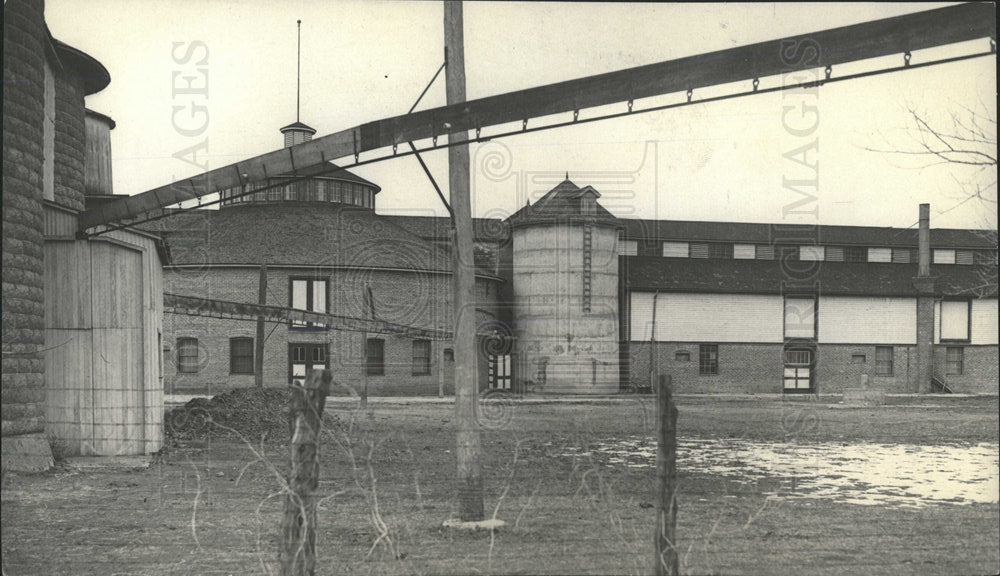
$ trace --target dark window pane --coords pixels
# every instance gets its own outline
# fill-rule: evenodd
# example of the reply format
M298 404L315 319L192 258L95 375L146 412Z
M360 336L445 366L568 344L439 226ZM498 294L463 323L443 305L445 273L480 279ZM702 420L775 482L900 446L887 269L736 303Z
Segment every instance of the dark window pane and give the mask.
M946 350L946 375L962 375L964 372L964 349L961 347L948 347Z
M247 337L230 338L230 372L233 374L250 374L254 373L254 342L253 338Z
M894 349L890 346L876 346L876 375L883 376L893 376L893 361Z
M183 373L198 373L198 359L199 355L198 346L198 340L195 338L179 338L177 342L177 371Z
M414 340L412 344L412 375L429 375L431 372L431 344L429 340Z
M384 375L384 340L371 338L367 340L366 347L366 369L368 375Z
M718 346L713 344L703 344L699 346L699 373L705 375L711 375L718 374Z

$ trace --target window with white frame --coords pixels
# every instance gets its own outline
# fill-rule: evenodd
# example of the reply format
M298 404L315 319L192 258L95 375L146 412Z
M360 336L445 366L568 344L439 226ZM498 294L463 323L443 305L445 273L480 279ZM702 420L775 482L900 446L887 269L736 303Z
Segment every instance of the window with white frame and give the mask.
M756 255L756 246L752 244L735 244L733 247L733 259L755 259Z
M867 262L891 262L892 258L892 252L890 248L868 248L867 255Z
M933 252L933 263L938 264L955 264L956 258L956 252L952 249L935 249Z
M825 258L825 247L812 245L799 246L799 259L803 261L823 261Z
M689 256L689 244L686 242L663 242L663 257L681 257L685 258Z
M327 281L323 279L291 278L290 282L291 286L290 293L290 308L323 313L327 313ZM308 322L292 321L292 327L301 328L325 328L323 324Z
M814 297L786 297L784 313L784 338L803 338L810 339L815 338L816 301Z
M939 340L944 341L967 341L969 338L969 323L970 301L942 301L940 305L939 332Z

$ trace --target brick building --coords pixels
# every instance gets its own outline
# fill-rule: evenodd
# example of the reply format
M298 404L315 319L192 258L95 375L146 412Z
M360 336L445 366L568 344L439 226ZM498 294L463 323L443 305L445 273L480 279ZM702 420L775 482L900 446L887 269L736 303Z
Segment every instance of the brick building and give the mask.
M508 219L475 219L481 353L479 386L551 393L608 393L648 387L657 374L672 374L679 392L838 392L858 385L861 374L887 392L997 392L996 231L927 229L928 278L920 278L918 230L843 226L805 226L617 219L599 204L600 192L567 180ZM199 210L163 220L160 228L175 260L165 273L167 292L243 302L256 302L261 264L267 266L267 304L359 317L367 313L366 287L370 286L376 317L401 324L447 330L452 326L449 219L380 215L374 209L379 187L344 170L325 176L228 199L218 211ZM356 391L366 379L372 394L432 394L453 391L452 342L394 336L365 339L360 333L269 324L263 365L267 385L282 385L301 373L301 358L319 358ZM254 330L248 322L167 315L165 341L173 360L167 367L167 388L178 392L251 385Z

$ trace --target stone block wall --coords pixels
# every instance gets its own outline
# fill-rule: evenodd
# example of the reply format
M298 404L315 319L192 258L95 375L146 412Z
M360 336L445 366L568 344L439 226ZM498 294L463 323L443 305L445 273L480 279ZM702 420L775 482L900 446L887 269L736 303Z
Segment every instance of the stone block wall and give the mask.
M45 44L47 40L43 0L9 0L4 4L3 111L3 162L2 341L2 409L3 469L43 469L51 465L51 452L44 438L44 368L41 350L44 343L43 244L43 137Z

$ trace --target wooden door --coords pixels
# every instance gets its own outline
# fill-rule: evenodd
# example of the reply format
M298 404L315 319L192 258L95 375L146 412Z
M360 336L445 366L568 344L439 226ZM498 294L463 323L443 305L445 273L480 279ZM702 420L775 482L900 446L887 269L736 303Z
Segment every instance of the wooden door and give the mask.
M93 453L103 455L145 454L145 400L143 290L143 252L110 242L91 242L93 338L93 437L92 441Z

